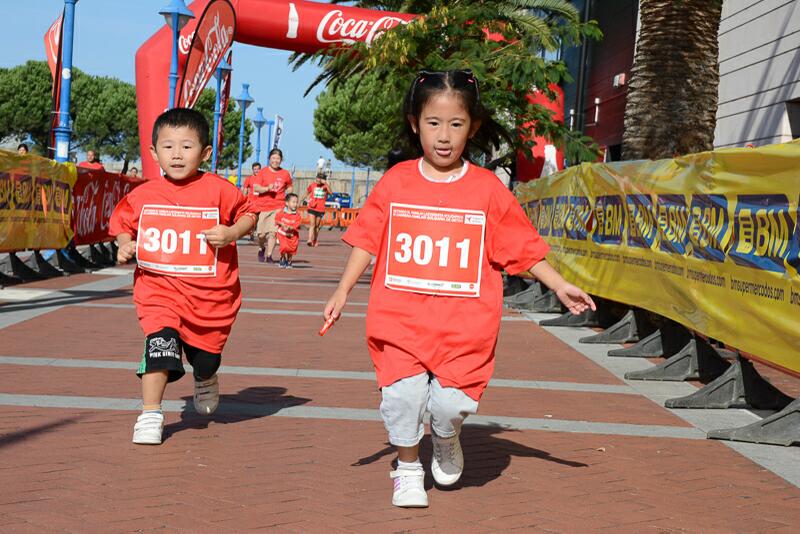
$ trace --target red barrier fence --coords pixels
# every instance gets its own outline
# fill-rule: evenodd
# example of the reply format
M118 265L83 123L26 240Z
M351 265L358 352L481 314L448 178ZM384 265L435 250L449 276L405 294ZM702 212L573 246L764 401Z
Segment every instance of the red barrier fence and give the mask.
M119 201L130 191L145 181L122 175L103 171L78 168L78 178L72 191L73 198L72 227L74 234L73 241L75 245L81 245L108 241L112 239L108 234L108 225L112 212Z

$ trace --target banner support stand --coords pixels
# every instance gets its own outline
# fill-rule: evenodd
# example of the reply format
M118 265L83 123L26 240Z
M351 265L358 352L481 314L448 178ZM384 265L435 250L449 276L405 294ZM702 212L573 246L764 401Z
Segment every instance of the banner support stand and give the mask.
M750 361L737 354L734 363L718 378L691 394L683 397L668 399L665 403L666 408L675 408L725 409L732 408L781 410L791 403L793 399L783 393L761 376Z
M604 331L597 334L579 339L579 343L596 344L618 344L636 342L640 341L640 336L650 334L655 328L647 319L643 311L635 309L630 309L618 322Z
M697 380L711 380L715 379L724 373L730 365L706 340L695 335L678 353L672 356L662 363L648 369L625 373L625 379L633 380L674 381Z
M504 304L509 307L515 309L532 303L535 299L543 294L540 283L537 281L527 288L510 296L504 298Z
M41 275L49 278L54 277L65 276L67 273L53 266L41 255L40 251L36 250L28 261L30 267Z
M75 274L85 273L86 269L74 261L66 253L64 249L60 249L56 251L55 260L59 269L60 269L66 273Z
M23 281L39 281L47 278L47 277L34 270L19 258L16 254L16 252L10 252L9 257L13 275Z
M781 411L762 420L740 428L713 430L707 433L707 438L712 439L727 440L754 443L789 446L800 442L800 399L796 399Z

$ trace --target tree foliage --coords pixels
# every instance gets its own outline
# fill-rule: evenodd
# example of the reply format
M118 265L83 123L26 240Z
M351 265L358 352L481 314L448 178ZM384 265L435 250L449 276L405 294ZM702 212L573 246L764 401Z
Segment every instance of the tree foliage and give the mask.
M368 74L362 79L352 78L339 87L337 91L328 90L321 93L317 98L317 107L314 113L314 133L317 140L324 146L332 150L337 159L349 165L360 167L385 168L387 152L396 144L394 128L400 115L400 110L396 96L383 90L381 81L373 74Z
M379 80L377 92L370 95L375 99L392 99L397 110L404 94L419 70L472 69L479 81L483 101L510 130L518 133L514 146L508 146L492 165L511 160L516 149L532 147L532 134L546 137L563 146L570 161L592 160L596 157L596 148L590 139L554 120L551 113L542 106L530 103L528 97L533 86L553 97L549 85L571 80L563 62L545 59L546 52L553 53L561 47L575 45L585 38L600 38L600 31L594 22L583 24L575 7L566 0L525 0L493 1L465 0L445 1L420 1L356 2L363 7L380 7L425 15L385 33L369 47L362 43L330 49L314 54L295 54L291 60L295 69L308 62L316 62L324 70L308 90L321 83L327 84L329 91L347 90L349 80L365 78L368 74ZM396 114L394 119L383 118L393 140L401 136L403 118Z

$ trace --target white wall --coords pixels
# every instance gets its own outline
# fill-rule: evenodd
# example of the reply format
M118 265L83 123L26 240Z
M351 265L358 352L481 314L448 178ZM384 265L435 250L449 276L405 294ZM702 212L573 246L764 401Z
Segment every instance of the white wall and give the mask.
M800 98L800 0L724 0L719 36L720 53L719 58L720 80L715 147L734 147L752 143L757 146L788 141L792 139L785 102Z

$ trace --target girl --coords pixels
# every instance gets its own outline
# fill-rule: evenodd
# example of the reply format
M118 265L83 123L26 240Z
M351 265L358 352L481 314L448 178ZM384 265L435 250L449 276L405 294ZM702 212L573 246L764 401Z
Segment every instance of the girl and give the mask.
M314 182L309 185L304 200L307 200L307 204L309 217L309 233L307 243L308 246L316 246L320 228L325 214L325 203L327 196L333 192L326 181L324 171L318 171Z
M467 161L471 149L484 149L508 136L480 102L477 81L470 71L423 72L418 76L406 96L404 108L410 139L422 154L420 159L399 163L382 177L343 240L353 247L340 282L324 309L325 320L337 320L355 283L376 255L367 316L367 340L382 395L380 410L392 444L398 449L398 468L389 475L394 481L393 505L405 507L426 507L429 503L423 485L424 471L419 459L419 443L424 433L423 414L430 411L433 454L431 469L435 482L444 487L459 481L464 463L458 435L466 415L476 413L481 396L492 374L502 308L502 269L511 275L526 273L553 289L573 314L595 307L589 295L564 280L544 259L548 250L515 198L494 174Z

